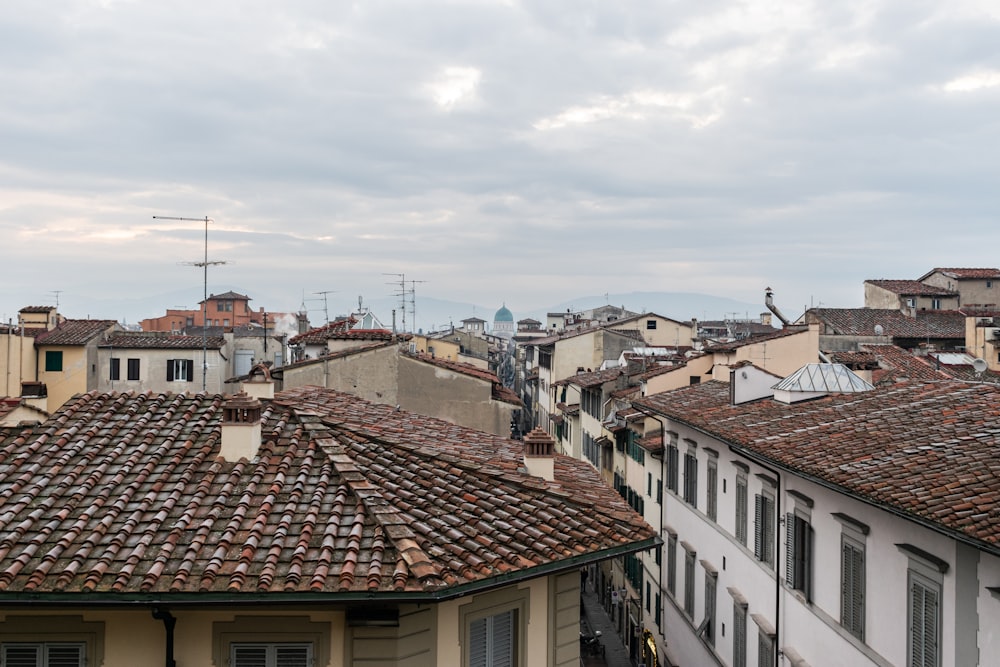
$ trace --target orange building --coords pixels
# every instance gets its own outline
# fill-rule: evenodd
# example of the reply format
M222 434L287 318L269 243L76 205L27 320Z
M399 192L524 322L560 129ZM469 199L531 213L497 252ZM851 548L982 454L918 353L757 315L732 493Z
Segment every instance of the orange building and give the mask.
M188 327L212 326L231 327L243 326L250 323L263 324L264 314L263 308L255 312L249 306L250 297L230 291L219 295L210 295L207 300L199 303L201 308L197 310L168 309L163 316L143 320L139 323L143 331L178 332L184 331Z

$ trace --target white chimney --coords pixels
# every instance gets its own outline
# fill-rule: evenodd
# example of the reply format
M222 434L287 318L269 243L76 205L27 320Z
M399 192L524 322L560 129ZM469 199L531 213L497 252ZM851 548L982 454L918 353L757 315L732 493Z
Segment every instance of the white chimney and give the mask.
M246 394L254 398L261 400L270 400L274 398L274 382L271 377L270 372L266 365L262 364L257 364L250 372L247 381L241 383L241 391Z
M237 462L241 459L251 460L256 457L262 441L261 422L261 404L257 399L241 392L227 400L223 405L222 435L220 455L228 462Z
M540 428L537 427L523 437L524 451L523 457L525 466L529 474L542 478L548 481L554 481L554 460L555 440Z

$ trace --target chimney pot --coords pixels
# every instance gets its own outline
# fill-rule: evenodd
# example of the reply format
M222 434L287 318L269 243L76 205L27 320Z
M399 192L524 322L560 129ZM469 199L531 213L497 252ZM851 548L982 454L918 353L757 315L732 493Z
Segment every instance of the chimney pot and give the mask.
M241 392L233 396L223 404L222 434L220 455L227 461L236 462L243 458L251 460L257 455L262 441L261 426L261 403L255 398Z
M549 481L554 481L554 465L555 441L548 433L537 427L523 437L524 451L523 455L525 467L531 475L541 477Z

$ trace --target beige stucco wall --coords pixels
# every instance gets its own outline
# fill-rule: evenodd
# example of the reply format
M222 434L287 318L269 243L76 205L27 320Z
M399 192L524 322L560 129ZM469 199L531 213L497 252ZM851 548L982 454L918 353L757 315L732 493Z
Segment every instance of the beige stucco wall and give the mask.
M390 345L357 352L343 357L321 360L284 370L282 388L289 388L310 385L323 386L354 395L375 403L395 405L399 404L397 388L398 354L395 346Z
M92 377L96 378L96 371L92 372L90 368L88 349L82 346L45 346L38 349L38 380L46 385L48 394L47 411L52 412L56 410L75 394L85 392L89 389L88 382ZM45 371L45 360L47 351L62 351L62 371ZM94 362L96 365L96 351L94 351Z
M807 330L794 334L761 342L741 346L730 352L716 352L714 356L713 379L725 382L729 381L729 366L744 361L749 361L759 367L781 377L789 375L808 363L818 362L819 342L819 325L809 325Z
M701 383L713 378L709 373L712 369L714 359L712 355L705 355L688 360L687 364L670 372L664 373L650 378L645 381L644 395L650 395L683 387L692 384L691 377L697 377Z
M1000 280L971 279L957 280L950 278L939 273L933 273L921 282L959 292L960 306L979 305L1000 305Z
M34 381L36 371L35 362L36 358L33 338L8 333L0 334L0 377L3 383L3 396L12 397L17 397L21 395L21 381Z
M202 349L149 349L107 348L97 348L97 373L96 388L100 391L143 391L166 392L201 392L203 388L202 368L204 355ZM210 394L224 391L223 384L228 372L227 362L222 355L226 353L223 347L223 353L216 349L207 349L208 370L205 376L205 387ZM193 378L189 381L167 381L167 360L190 359L193 363ZM139 381L128 381L128 359L140 359ZM119 379L115 381L110 380L110 358L119 358Z
M873 309L900 309L900 300L899 295L876 285L864 283L864 304L866 308Z
M644 315L635 320L620 324L613 324L609 328L616 330L638 330L648 346L659 347L690 346L692 342L692 329L690 323L680 323L658 315ZM656 329L647 328L650 320L656 321Z
M410 351L416 353L422 353L431 354L436 358L454 361L459 361L459 352L460 348L457 342L441 339L430 339L425 336L419 335L414 335L410 340Z
M406 410L443 419L449 422L506 437L510 436L510 423L516 406L491 399L492 383L412 358L400 357L399 362L399 375L398 404Z

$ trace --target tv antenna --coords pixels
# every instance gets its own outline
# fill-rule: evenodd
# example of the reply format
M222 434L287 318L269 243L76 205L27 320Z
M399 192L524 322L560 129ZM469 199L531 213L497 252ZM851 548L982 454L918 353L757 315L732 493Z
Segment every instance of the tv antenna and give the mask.
M227 261L208 261L208 227L210 219L207 215L203 218L160 216L153 215L153 219L181 221L204 222L204 258L202 262L187 262L183 264L203 268L203 298L202 349L203 353L202 374L203 392L207 392L207 327L208 323L207 280L208 266L225 265Z
M328 306L327 299L327 294L337 293L336 291L330 290L321 291L314 292L312 294L321 295L323 300L324 306L324 313L325 323L329 324Z
M406 280L405 274L384 273L383 275L396 277L400 280L386 284L398 285L400 290L392 295L400 298L402 315L402 331L407 333L406 316L408 310L411 312L413 325L415 329L415 284L427 282L422 280Z

